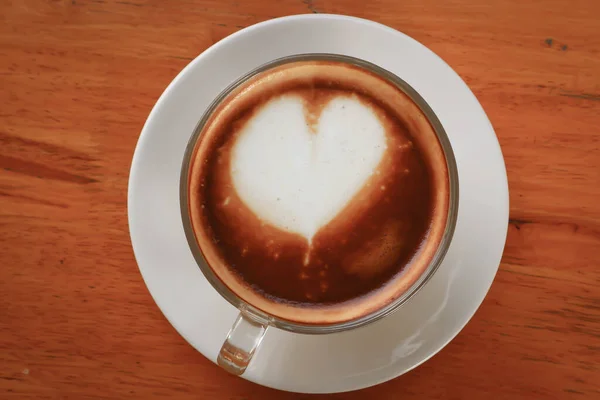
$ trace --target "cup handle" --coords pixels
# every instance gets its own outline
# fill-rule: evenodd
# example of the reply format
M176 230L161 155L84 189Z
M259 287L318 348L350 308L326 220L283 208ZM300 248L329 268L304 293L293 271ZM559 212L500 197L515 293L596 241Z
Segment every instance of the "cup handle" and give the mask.
M228 334L222 346L217 359L217 364L227 371L235 375L242 375L245 371L255 351L260 344L265 334L268 327L268 322L246 310L242 310L239 314Z

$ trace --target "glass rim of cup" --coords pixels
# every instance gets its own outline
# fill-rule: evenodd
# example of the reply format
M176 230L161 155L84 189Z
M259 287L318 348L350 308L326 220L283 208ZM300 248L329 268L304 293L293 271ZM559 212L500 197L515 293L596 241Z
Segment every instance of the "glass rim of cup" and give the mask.
M459 193L458 171L453 150L445 130L433 110L417 91L405 81L393 73L371 62L345 55L329 53L302 53L274 59L254 69L236 80L224 89L208 106L193 131L187 144L182 163L180 178L180 209L185 236L196 263L207 280L221 296L245 315L259 323L292 332L307 334L322 334L339 332L360 327L381 319L392 313L414 296L432 277L442 263L452 240L457 220ZM387 80L409 97L418 107L433 128L442 148L446 162L449 184L449 194L448 213L443 235L434 255L429 264L416 281L396 299L375 311L352 320L329 324L308 324L283 319L269 314L253 306L236 295L214 272L205 259L193 229L189 208L189 168L196 145L207 122L217 107L235 89L256 75L281 65L301 61L335 61L350 64L370 71Z

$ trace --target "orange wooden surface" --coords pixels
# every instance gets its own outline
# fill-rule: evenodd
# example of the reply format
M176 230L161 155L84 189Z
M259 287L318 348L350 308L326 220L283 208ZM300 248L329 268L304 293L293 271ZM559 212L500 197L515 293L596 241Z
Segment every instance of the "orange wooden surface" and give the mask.
M529 1L333 0L127 0L3 0L0 9L0 398L154 398L295 399L314 398L264 388L226 374L190 347L167 322L153 302L137 269L129 239L126 212L126 190L130 163L139 132L155 100L179 70L208 46L241 28L272 17L309 12L344 13L372 19L393 27L419 40L446 60L469 84L485 108L497 132L506 159L511 193L511 218L505 254L492 290L471 322L442 352L419 368L386 384L356 392L332 396L337 399L534 399L600 398L600 1L533 0Z

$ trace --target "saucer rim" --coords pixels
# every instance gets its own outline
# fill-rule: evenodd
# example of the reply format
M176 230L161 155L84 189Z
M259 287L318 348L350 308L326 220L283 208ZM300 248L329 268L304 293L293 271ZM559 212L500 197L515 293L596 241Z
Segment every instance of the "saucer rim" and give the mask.
M145 143L151 139L149 131L155 120L160 117L162 107L183 76L187 74L201 58L209 55L220 46L225 46L228 42L253 30L263 28L268 25L286 23L300 19L342 19L350 22L370 25L379 29L384 29L420 45L426 51L431 52L428 48L402 33L379 23L359 18L332 14L310 14L284 17L266 21L243 29L231 35L210 47L191 62L175 77L159 98L148 117L140 135L132 161L128 189L128 219L134 254L145 283L151 295L161 311L184 339L208 358L215 362L214 358L198 349L190 338L179 329L177 323L173 321L168 311L161 307L161 301L151 288L139 255L143 250L139 249L142 244L136 245L135 232L136 219L132 211L135 200L134 188L136 183L140 161ZM464 323L439 346L428 351L428 356L399 373L386 374L366 385L360 384L355 387L350 387L344 390L303 392L301 393L331 393L355 390L379 384L401 375L415 368L431 358L450 342L464 327L470 320L480 306L492 283L499 266L500 258L491 264L495 264L494 272L489 282L485 283L487 287L481 301L471 310L465 313L466 317ZM453 71L456 76L467 89L468 93L472 96L480 110L471 111L482 113L488 125L488 131L494 136L502 165L496 166L502 168L505 181L497 183L505 189L505 204L506 226L504 230L504 236L501 247L505 244L508 227L508 214L509 204L506 172L500 146L491 124L480 104L461 78ZM295 391L285 388L286 385L278 386L268 385L261 381L261 377L250 374L242 377L246 379L262 385L282 390ZM442 63L447 64L432 52Z

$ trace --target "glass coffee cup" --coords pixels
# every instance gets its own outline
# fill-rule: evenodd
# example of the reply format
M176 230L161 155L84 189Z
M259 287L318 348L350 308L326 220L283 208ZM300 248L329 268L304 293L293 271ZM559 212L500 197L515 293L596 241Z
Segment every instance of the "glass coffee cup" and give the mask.
M180 185L180 200L183 225L190 249L198 265L206 278L220 295L240 311L238 316L224 342L217 360L219 365L235 375L243 374L266 332L271 327L302 334L328 334L358 328L385 317L410 299L433 275L442 261L450 244L454 230L458 208L458 184L457 169L452 149L444 129L432 110L418 93L404 81L392 73L366 61L346 56L331 54L301 54L272 61L252 71L229 86L214 100L201 118L189 141L183 160ZM432 253L424 266L409 284L396 294L392 300L362 315L346 320L329 323L321 323L296 321L265 311L265 308L237 292L217 273L206 257L207 249L200 243L190 207L190 180L193 161L207 125L226 101L242 87L257 77L286 66L305 62L328 62L341 63L367 71L386 81L410 99L423 115L434 133L442 150L447 174L447 209L438 240L432 248Z

